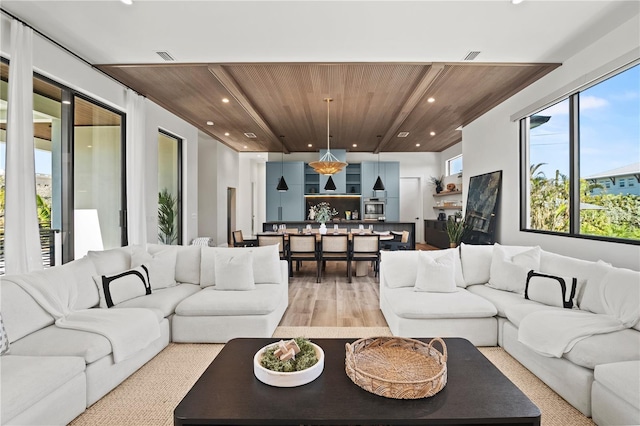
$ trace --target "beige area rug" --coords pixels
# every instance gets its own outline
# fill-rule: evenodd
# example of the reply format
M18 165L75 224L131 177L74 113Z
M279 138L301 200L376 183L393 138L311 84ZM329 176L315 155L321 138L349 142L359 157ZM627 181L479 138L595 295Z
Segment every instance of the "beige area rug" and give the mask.
M173 426L173 410L223 347L223 344L178 344L172 343L158 355L72 422L72 426L131 426ZM509 355L501 348L480 348L481 352L521 389L542 411L542 426L594 425L591 421L566 402ZM387 327L277 327L273 338L303 337L312 338L356 338L392 335Z

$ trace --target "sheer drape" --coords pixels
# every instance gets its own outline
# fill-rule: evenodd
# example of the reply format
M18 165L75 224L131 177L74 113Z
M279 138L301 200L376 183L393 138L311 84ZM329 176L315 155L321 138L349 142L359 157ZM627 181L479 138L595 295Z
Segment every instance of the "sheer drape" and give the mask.
M146 163L145 136L145 99L129 88L126 95L127 106L127 120L126 125L127 129L126 152L127 202L128 244L147 244L147 238L145 196L146 198L145 184Z
M36 192L33 123L33 62L32 58L33 30L12 19L11 30L11 51L8 88L7 135L5 179L5 258L7 274L19 274L43 268L35 196Z

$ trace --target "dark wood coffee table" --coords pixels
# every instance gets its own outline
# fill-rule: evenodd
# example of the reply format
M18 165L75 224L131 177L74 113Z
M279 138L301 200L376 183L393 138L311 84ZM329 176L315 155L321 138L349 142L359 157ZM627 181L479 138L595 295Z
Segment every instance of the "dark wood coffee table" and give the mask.
M540 425L541 412L527 397L467 340L458 338L444 338L448 351L448 382L444 389L433 397L415 400L394 400L374 395L355 385L345 373L345 344L357 339L310 339L325 351L325 367L321 376L309 384L294 388L277 388L261 383L253 374L253 356L262 347L279 339L244 339L229 341L174 411L174 425L421 425L445 424L450 425L506 424L523 425Z

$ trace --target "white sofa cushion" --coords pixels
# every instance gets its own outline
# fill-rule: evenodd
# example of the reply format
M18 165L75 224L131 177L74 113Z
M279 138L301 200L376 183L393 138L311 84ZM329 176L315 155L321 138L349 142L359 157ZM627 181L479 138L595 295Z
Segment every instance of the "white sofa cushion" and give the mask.
M505 314L507 319L517 327L519 327L522 320L529 314L534 312L545 311L554 311L563 310L564 308L556 307L534 302L535 303L524 303L516 304L509 306L505 308Z
M631 329L616 331L616 332L594 335L581 340L575 344L571 350L562 356L575 364L591 369L595 368L599 365L623 361L640 360L640 333Z
M528 271L539 269L540 257L540 247L529 248L513 247L505 247L495 243L490 268L490 277L487 285L493 288L518 293L524 293Z
M482 318L495 316L497 312L495 307L488 301L463 289L459 289L452 293L439 293L415 292L412 288L404 287L385 292L384 296L396 315L403 318L421 319L472 318Z
M0 414L3 424L29 408L71 380L78 375L83 373L85 369L84 359L77 357L48 357L4 355L0 364L0 369L2 384L0 407Z
M489 281L491 260L493 253L493 245L472 245L461 243L460 248L460 254L464 281L467 286L475 284L484 284Z
M108 339L100 334L84 331L60 328L54 325L42 329L23 338L13 344L12 347L13 354L18 355L49 356L69 356L82 357L87 364L94 362L112 353L112 348Z
M282 300L282 292L286 290L286 286L279 284L263 284L256 286L254 290L248 291L215 291L213 287L209 287L187 298L178 304L175 311L176 315L185 316L230 316L253 315L265 315L271 313L278 307Z
M3 276L0 282L0 308L10 344L29 334L54 323L54 318L50 315L27 293L23 289L12 281L26 278L22 275Z
M418 260L419 256L428 256L433 259L453 253L454 258L455 284L463 289L466 285L463 278L462 269L459 252L457 248L442 250L416 251L411 250L393 251L381 251L381 270L384 275L384 280L388 288L414 287L416 283L418 268Z
M93 281L92 277L98 274L93 261L86 257L75 260L54 268L49 268L43 271L46 274L50 274L47 279L54 281L62 279L68 281L72 280L75 284L78 292L76 301L73 307L75 309L87 309L98 305L99 301L99 296L98 289Z
M175 273L175 281L182 283L200 284L201 246L170 246L158 244L147 244L147 250L150 254L154 254L160 251L167 250L172 250L176 252Z
M89 251L86 256L94 263L96 269L97 275L113 275L131 268L131 247L122 247L100 251Z
M149 280L152 290L160 289L176 285L175 277L176 271L177 250L169 246L165 246L165 250L160 250L152 254L142 249L133 250L131 257L131 265L133 269L143 265L147 267L149 274Z
M255 285L253 267L253 257L252 252L248 251L222 252L218 251L215 256L215 277L216 283L214 290L231 290L246 291L255 289Z
M596 366L594 372L594 379L602 385L610 390L628 403L633 407L640 408L640 388L638 385L638 377L640 377L640 360L634 361L620 362L601 365Z
M253 247L236 247L232 248L216 247L200 247L201 251L200 284L202 288L216 285L215 276L215 257L216 253L234 253L251 252L253 257L253 261L252 265L255 284L280 283L282 280L278 248L275 244L271 246Z
M640 319L640 272L622 268L611 268L601 281L600 289L602 305L605 314L618 318L625 326L630 327L637 326Z
M491 302L495 306L500 317L506 317L506 310L511 306L521 304L529 304L540 305L536 302L524 299L524 295L520 294L494 289L485 285L478 284L480 285L474 285L467 287L467 290L474 294L478 295Z
M426 252L418 252L416 281L414 291L439 292L452 292L456 291L454 259L454 251L450 251L438 257L429 256Z
M177 284L179 285L153 291L152 294L132 299L121 303L115 306L117 308L150 308L159 310L164 317L168 317L174 313L177 305L186 298L200 291L201 287L195 284Z

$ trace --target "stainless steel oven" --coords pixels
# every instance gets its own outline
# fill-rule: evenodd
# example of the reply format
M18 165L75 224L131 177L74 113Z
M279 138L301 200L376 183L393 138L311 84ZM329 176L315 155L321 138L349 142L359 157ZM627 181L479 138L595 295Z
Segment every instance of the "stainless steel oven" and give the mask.
M376 219L374 220L384 219L385 215L386 206L386 202L384 198L364 198L364 215L363 219Z

